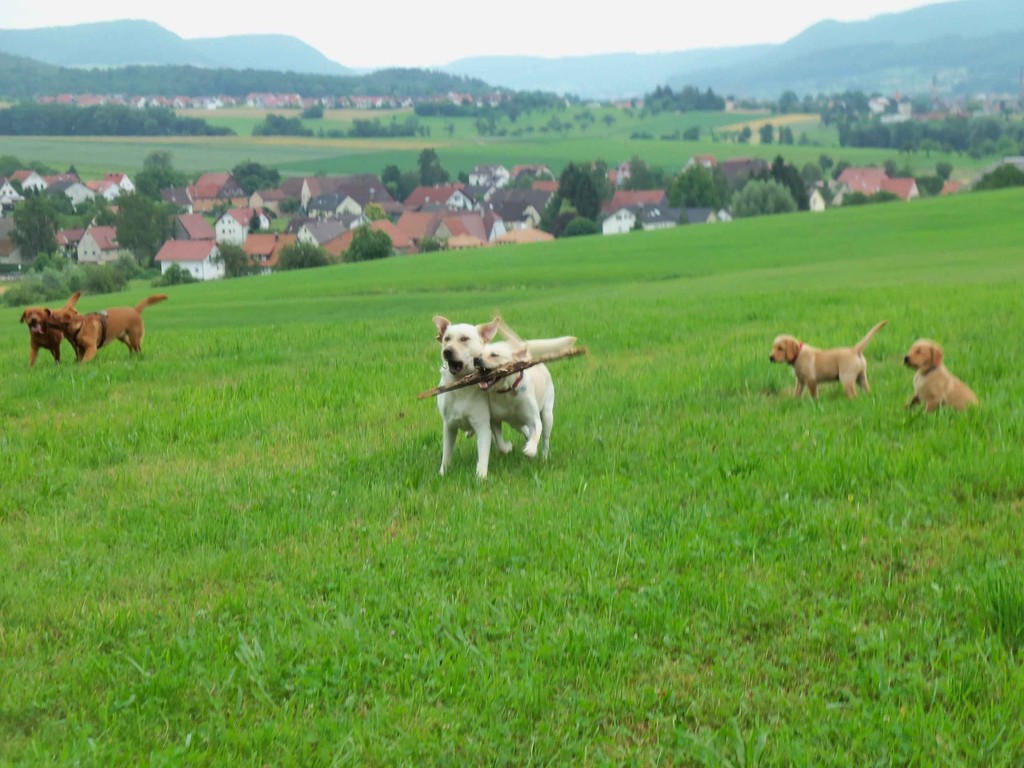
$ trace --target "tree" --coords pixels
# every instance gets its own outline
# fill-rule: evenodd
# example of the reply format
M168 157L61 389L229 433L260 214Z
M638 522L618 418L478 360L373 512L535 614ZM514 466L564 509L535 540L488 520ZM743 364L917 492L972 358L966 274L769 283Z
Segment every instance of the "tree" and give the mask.
M952 164L948 162L938 162L935 168L937 176L941 178L945 181L949 180L953 170Z
M143 162L143 169L135 176L136 193L154 200L161 200L161 190L173 187L185 186L188 182L187 176L174 170L171 153L163 150L158 150L147 155Z
M780 155L775 158L770 169L770 178L776 181L788 189L792 197L797 204L799 210L809 210L809 198L806 185L800 172L793 166L785 162Z
M223 244L218 246L219 255L217 260L224 265L226 278L239 277L251 275L256 273L260 270L241 246L229 244Z
M562 237L568 237L585 236L597 234L601 232L600 226L594 220L578 216L567 223L562 232Z
M820 165L813 161L808 161L803 167L801 171L801 175L806 185L811 186L823 180L824 176L823 171Z
M261 189L276 188L280 183L281 178L278 170L252 161L245 161L232 168L231 175L239 184L247 195L251 195L257 190Z
M10 240L21 249L22 257L26 259L34 259L38 254L50 253L56 250L56 216L48 199L41 195L29 195L13 211L13 227L10 232Z
M992 171L984 175L974 186L974 190L992 190L1010 187L1024 186L1024 171L1009 163L1005 163Z
M283 271L326 266L329 262L326 251L316 244L304 243L297 241L282 248L279 256L277 269Z
M630 190L646 190L662 188L664 184L664 173L659 169L652 169L638 156L634 155L629 162L630 168L630 174L623 188Z
M784 145L794 145L794 137L792 129L788 126L781 126L778 132L778 143Z
M797 210L797 204L789 190L777 181L755 179L750 181L738 192L734 196L732 202L733 215L739 218L793 212Z
M370 221L378 221L388 219L388 215L382 206L378 203L368 203L363 210L364 217Z
M129 194L118 197L118 211L114 218L119 244L132 252L140 265L150 266L157 252L172 233L171 222L171 214L166 205L139 194Z
M752 130L749 125L745 125L740 132L738 139L740 143L748 143L753 134L752 135Z
M712 172L700 164L694 164L677 177L670 190L670 204L674 207L698 207L718 209L723 206L723 197L722 190L717 186Z
M568 201L578 214L587 218L595 219L600 211L601 198L598 187L590 173L584 168L573 163L569 163L565 168L559 178L559 189L554 197L559 199L559 205L562 200Z
M774 127L771 123L764 123L759 129L759 136L761 144L770 144L773 142L775 130Z
M799 98L793 90L788 90L781 95L779 102L778 109L781 114L788 114L800 111L801 105Z
M385 258L393 254L393 245L391 239L386 232L376 230L366 224L357 228L354 232L352 242L345 254L345 260L349 262L365 261Z
M419 180L420 184L424 186L433 186L445 183L450 179L449 173L442 168L440 160L435 150L431 148L423 149L418 158Z

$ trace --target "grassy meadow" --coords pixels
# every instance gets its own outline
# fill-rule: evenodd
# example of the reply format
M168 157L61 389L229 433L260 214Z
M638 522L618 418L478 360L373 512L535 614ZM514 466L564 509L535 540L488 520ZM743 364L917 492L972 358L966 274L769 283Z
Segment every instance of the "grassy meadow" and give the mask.
M391 163L406 171L415 168L418 155L425 148L435 148L444 167L454 176L482 164L545 163L557 173L569 162L603 160L613 166L637 156L652 166L676 173L693 154L712 154L718 157L755 156L771 161L779 153L799 169L824 154L857 165L880 165L891 159L923 176L933 174L936 162L951 162L957 178L969 179L994 161L938 152L903 155L894 150L839 148L836 129L822 127L816 116L769 116L751 113L680 113L651 115L633 110L576 107L555 111L540 111L521 116L517 122L500 124L510 132L505 136L479 136L474 118L422 118L419 123L431 132L426 137L387 139L332 139L316 137L252 137L252 128L266 117L268 111L243 109L183 111L186 115L204 118L213 124L232 128L239 135L227 137L0 137L0 155L13 155L28 163L37 160L58 168L74 165L87 179L115 169L131 173L140 169L146 156L155 151L170 151L175 167L190 173L229 169L248 159L277 168L284 176L380 172ZM347 129L355 119L405 120L412 110L331 110L320 120L304 121L313 130ZM788 124L796 136L806 133L811 143L804 145L763 145L756 142L756 128L765 121ZM738 131L746 124L754 130L754 143L742 144L711 137L711 131ZM700 140L662 139L696 126L702 129ZM543 130L554 119L573 127L566 132Z
M122 344L104 348L92 364L56 366L43 355L32 371L19 309L0 310L0 478L0 765L952 765L1019 766L1024 760L1024 541L1022 535L1024 403L1024 192L982 194L517 247L428 255L167 289L171 299L146 310L145 356L131 360ZM438 351L431 315L483 322L498 310L524 336L576 334L589 356L551 364L558 394L550 460L494 455L486 482L474 478L474 444L460 437L450 474L439 478L441 425L435 402L415 395L437 383ZM872 392L851 402L827 385L818 401L791 398L792 371L767 362L772 337L788 331L819 347L854 343L881 318L891 321L867 348ZM922 335L944 343L947 365L977 391L983 406L966 413L904 411L913 376L900 362L911 341ZM81 298L81 311L134 303L157 290L136 284L126 295Z

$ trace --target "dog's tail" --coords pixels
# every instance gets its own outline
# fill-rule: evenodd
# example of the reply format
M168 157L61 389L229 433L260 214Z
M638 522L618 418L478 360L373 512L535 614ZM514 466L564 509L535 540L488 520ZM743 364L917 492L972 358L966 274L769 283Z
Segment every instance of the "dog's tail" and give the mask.
M169 297L163 294L156 294L158 295L153 295L139 302L136 306L136 311L140 313L146 308L151 305L168 299Z
M869 331L853 348L857 354L861 354L876 333L887 324L887 320L880 322L871 329Z
M548 355L559 354L563 353L573 348L577 339L575 336L564 336L556 338L527 340L524 342L528 350L531 359Z

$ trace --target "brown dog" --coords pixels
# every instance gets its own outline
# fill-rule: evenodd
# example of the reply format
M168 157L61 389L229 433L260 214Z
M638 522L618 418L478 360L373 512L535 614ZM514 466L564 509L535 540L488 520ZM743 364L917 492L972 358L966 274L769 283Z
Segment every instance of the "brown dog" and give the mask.
M73 294L63 307L57 310L51 310L46 307L29 307L23 313L19 322L26 324L30 331L30 368L35 365L40 347L49 350L58 364L60 363L60 348L64 335L58 324L68 318L75 313L75 305L82 292L78 291Z
M134 307L121 307L84 315L74 314L59 324L64 333L75 349L79 361L87 362L93 358L99 349L114 339L120 340L129 347L130 352L141 352L141 345L145 331L141 313L148 306L166 300L168 295L158 294L142 300Z
M866 375L866 361L862 352L873 337L889 321L882 321L876 325L853 347L837 348L822 350L810 346L790 335L779 335L773 342L770 361L774 363L786 363L792 365L796 381L794 396L799 397L806 385L812 398L817 398L817 383L839 380L848 397L855 398L857 384L866 391L870 391Z
M910 408L919 403L923 404L926 412L932 412L944 404L961 411L969 406L978 404L978 399L973 391L946 368L943 364L943 349L936 343L927 339L919 339L913 343L904 360L904 364L916 370L913 381L914 395L906 404L905 408Z

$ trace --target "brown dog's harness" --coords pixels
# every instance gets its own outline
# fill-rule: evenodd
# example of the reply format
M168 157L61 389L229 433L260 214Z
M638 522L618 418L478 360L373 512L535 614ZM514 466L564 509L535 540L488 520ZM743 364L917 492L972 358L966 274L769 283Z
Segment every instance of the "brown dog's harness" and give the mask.
M106 311L96 312L90 315L99 317L101 325L101 336L96 348L102 347L105 343L107 335L107 315ZM65 335L74 346L81 347L78 337L84 325L83 323L72 335L68 330L64 330Z

